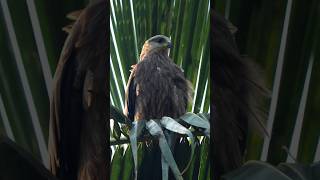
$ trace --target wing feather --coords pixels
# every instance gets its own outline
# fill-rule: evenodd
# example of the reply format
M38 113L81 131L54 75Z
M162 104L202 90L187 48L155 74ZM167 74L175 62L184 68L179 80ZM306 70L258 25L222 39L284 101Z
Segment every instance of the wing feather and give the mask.
M135 66L134 66L131 71L131 73L127 84L125 98L125 104L124 113L129 119L133 121L134 120L135 112L136 93L136 88L137 86L135 82L135 74L136 70Z
M84 10L73 26L71 32L67 38L61 53L54 77L54 86L52 96L50 100L50 117L49 140L48 145L50 165L50 169L53 174L62 179L105 179L107 175L108 160L107 155L108 151L105 143L107 139L107 117L106 113L107 105L107 64L106 57L108 37L107 34L107 1L103 0L94 4Z
M58 64L56 70L54 77L54 82L55 86L54 86L52 95L50 103L50 120L49 137L48 146L50 165L50 169L55 176L60 166L60 159L58 154L59 148L59 143L61 138L60 125L60 120L61 110L60 106L61 88L61 82L63 78L64 80L63 73L65 69L65 65L70 58L75 44L80 32L79 29L79 24L77 21L74 26L73 31L68 37L62 50L62 53Z
M151 119L155 118L159 119L165 116L176 118L182 115L186 112L186 108L189 100L190 100L192 90L188 81L185 77L183 71L165 54L158 53L153 53L153 54L145 56L145 58L137 64L135 75L135 81L138 91L139 96L136 96L135 109L136 116L143 119Z

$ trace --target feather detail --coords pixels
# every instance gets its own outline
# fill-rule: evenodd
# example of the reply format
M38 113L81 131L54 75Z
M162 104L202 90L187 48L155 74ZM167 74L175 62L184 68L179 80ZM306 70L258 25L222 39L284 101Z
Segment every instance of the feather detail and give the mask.
M78 10L74 11L73 11L69 13L68 13L66 17L70 20L76 21L80 16L83 11L83 9Z
M73 26L75 24L73 23L70 24L62 28L62 32L63 31L69 34L69 32L70 34Z
M106 0L103 0L86 8L73 25L63 47L54 77L54 86L52 96L50 100L50 117L49 138L48 147L51 172L61 180L70 179L86 180L95 179L107 179L108 162L107 153L109 149L105 145L107 138L107 122L102 120L107 118L106 110L107 108L107 61L105 61L107 49L107 42L109 41L105 27L107 27L107 15L108 4Z
M87 110L91 107L94 96L93 91L95 90L93 89L94 83L94 73L90 70L88 70L85 77L83 91L83 107Z
M67 14L66 17L66 18L70 20L75 21L78 19L83 11L83 9L79 10L73 11L72 12ZM63 31L69 34L70 33L71 33L72 28L74 24L74 22L73 22L68 25L62 28Z

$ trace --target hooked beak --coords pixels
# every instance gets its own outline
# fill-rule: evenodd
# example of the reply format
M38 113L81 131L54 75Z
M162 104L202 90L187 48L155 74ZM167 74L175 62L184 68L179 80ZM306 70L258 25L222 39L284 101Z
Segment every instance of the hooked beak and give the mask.
M168 42L167 47L168 48L170 49L173 48L173 44L170 42Z

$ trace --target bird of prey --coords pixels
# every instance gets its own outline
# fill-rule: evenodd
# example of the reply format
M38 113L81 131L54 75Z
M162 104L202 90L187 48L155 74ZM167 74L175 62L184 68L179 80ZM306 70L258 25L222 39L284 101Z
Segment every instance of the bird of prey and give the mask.
M73 26L63 48L55 74L53 94L51 98L50 109L49 144L48 142L50 169L52 173L62 180L104 180L108 178L108 172L109 159L107 156L108 148L107 144L108 136L108 126L106 121L107 117L108 102L107 79L108 75L107 70L107 57L109 38L107 31L109 26L107 24L108 17L107 12L109 3L105 0L93 4L82 11L78 19Z
M257 66L249 59L241 56L237 47L233 36L232 25L220 15L211 10L212 28L212 36L211 48L213 52L213 62L212 78L213 90L212 95L213 101L213 119L211 125L213 130L211 135L213 143L212 153L213 159L213 171L214 179L219 179L220 176L238 167L243 163L246 147L248 128L253 127L253 129L257 129L261 132L265 133L263 122L263 112L261 112L261 100L265 99L268 93L263 84L262 78Z
M165 116L176 118L186 113L186 108L191 96L192 89L189 81L185 77L182 69L178 66L170 59L169 54L172 44L169 38L163 35L157 35L145 41L143 46L138 64L132 66L133 68L130 75L126 89L124 114L131 120L152 119L159 119Z
M172 44L169 38L163 35L157 35L144 42L140 56L139 62L135 65L133 65L126 89L124 114L132 121L156 119L161 119L164 115L173 118L177 118L186 113L188 103L191 99L191 95L192 91L191 84L185 77L182 69L174 63L172 59L169 56L170 48L172 48ZM141 167L138 174L138 179L151 179L155 180L160 179L162 174L161 167L161 153L156 141L152 143L148 144L148 150L143 158ZM176 134L170 134L171 147L173 150L177 138ZM153 164L151 169L145 164Z

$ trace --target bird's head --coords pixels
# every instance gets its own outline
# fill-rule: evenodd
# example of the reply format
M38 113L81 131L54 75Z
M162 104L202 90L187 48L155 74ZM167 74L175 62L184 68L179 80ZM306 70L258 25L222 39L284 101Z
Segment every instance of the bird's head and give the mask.
M167 37L163 35L156 35L147 40L144 44L141 52L140 57L141 61L146 55L153 53L164 53L168 55L169 57L170 50L173 46L172 45L170 38Z

